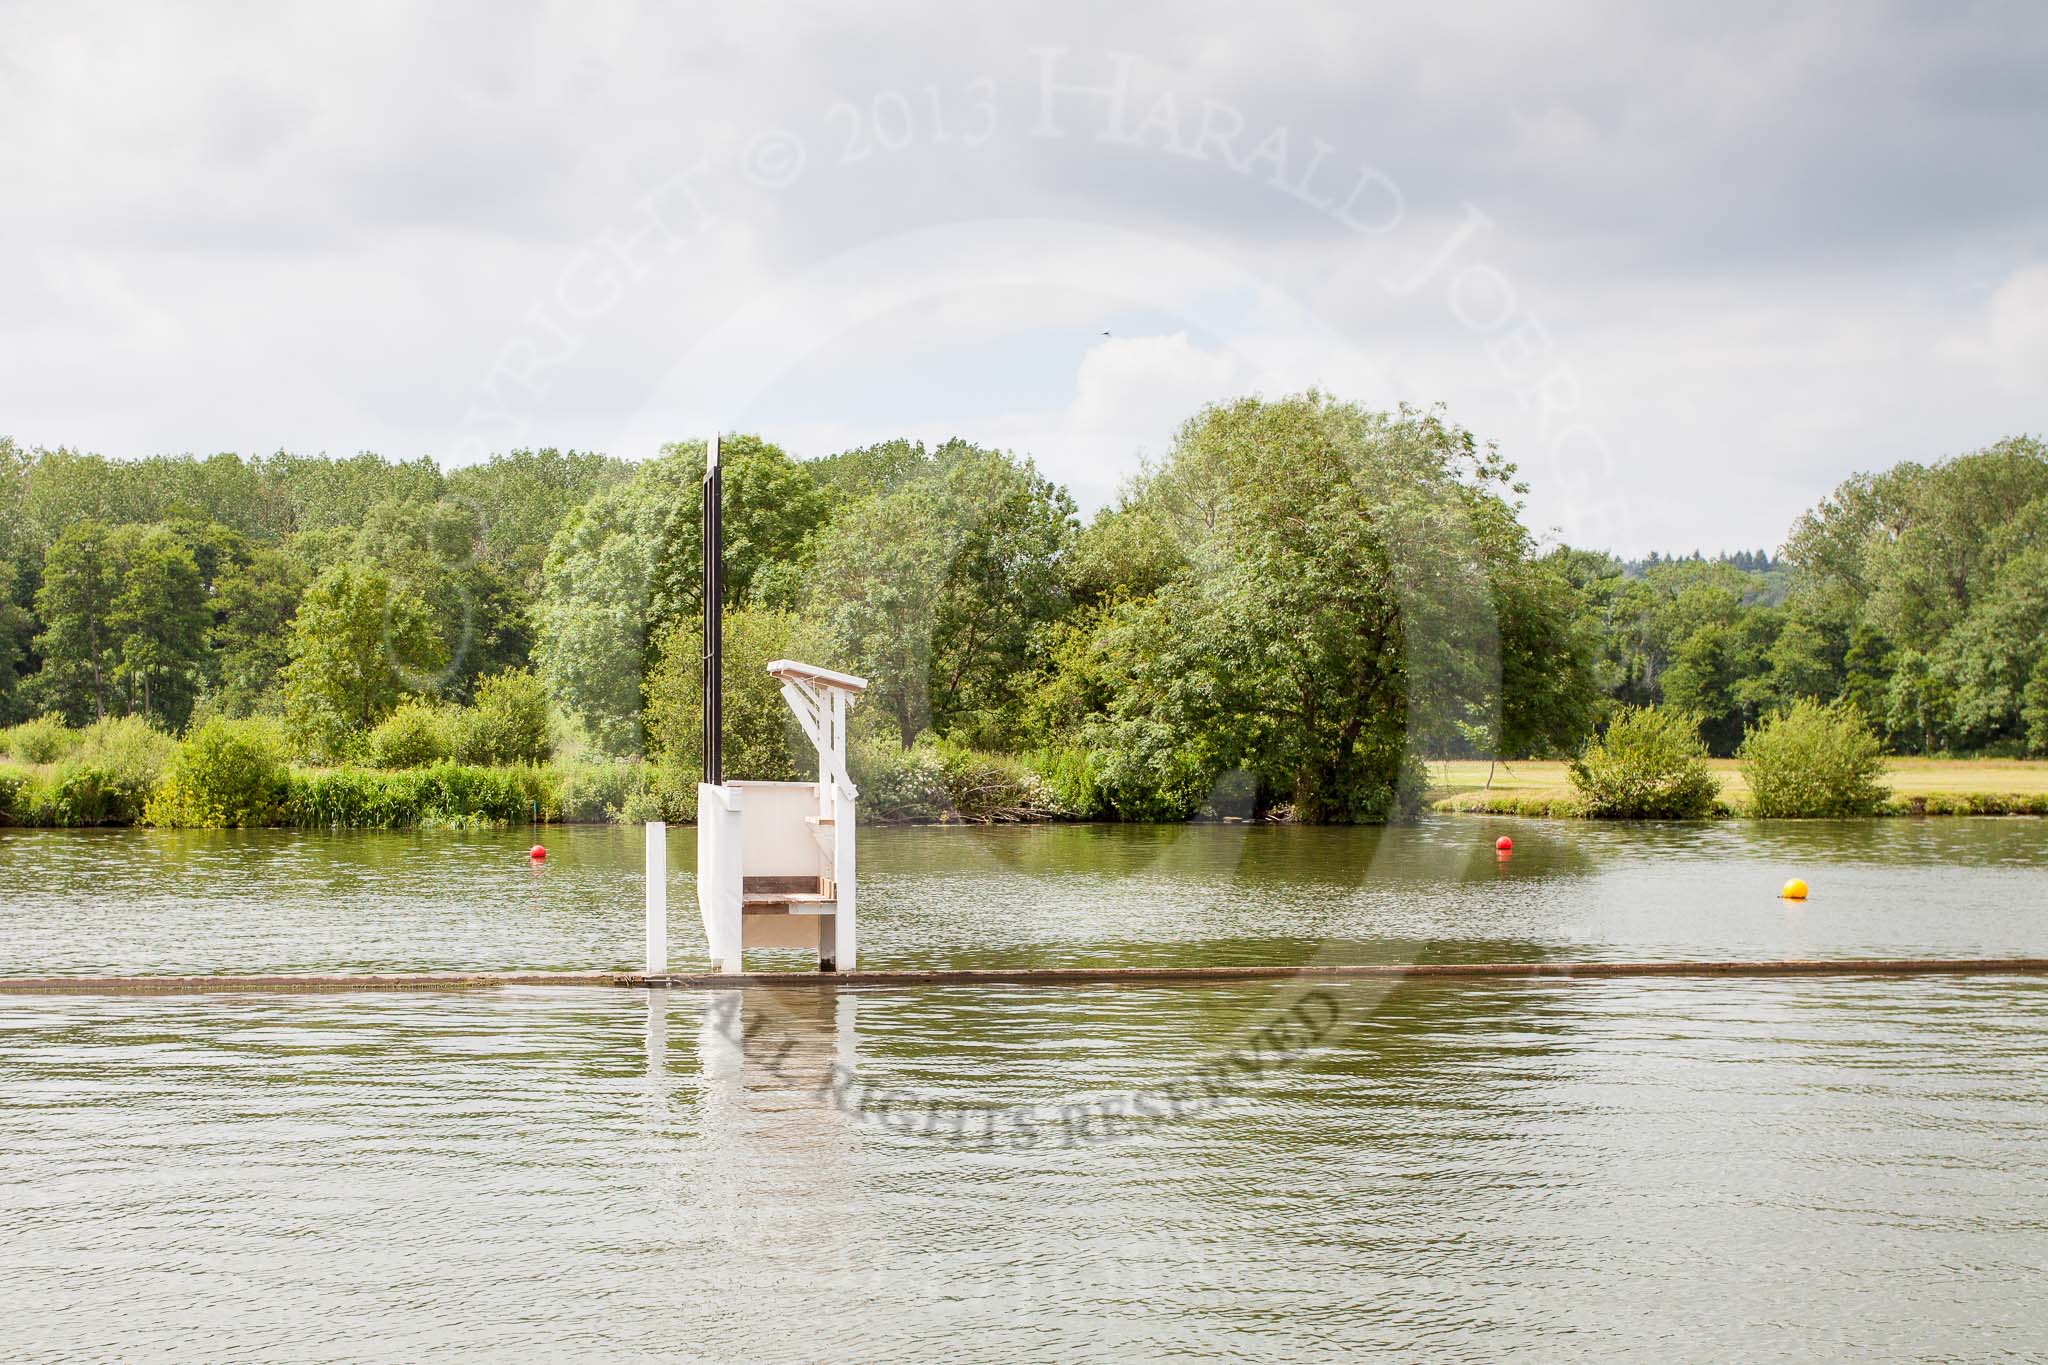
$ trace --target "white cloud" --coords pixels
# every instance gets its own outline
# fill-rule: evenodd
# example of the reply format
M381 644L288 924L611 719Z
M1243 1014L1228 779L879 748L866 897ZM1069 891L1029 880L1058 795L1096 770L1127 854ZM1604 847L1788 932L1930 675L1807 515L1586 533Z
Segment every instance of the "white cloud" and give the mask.
M1142 437L1173 429L1183 418L1207 403L1230 398L1245 387L1245 366L1235 356L1194 346L1184 330L1167 335L1104 339L1089 347L1078 369L1075 400L1068 417L1077 433Z
M2031 265L2013 273L1992 296L1987 311L1987 337L2008 379L2016 387L2024 386L2038 396L2044 380L2048 380L2048 265Z

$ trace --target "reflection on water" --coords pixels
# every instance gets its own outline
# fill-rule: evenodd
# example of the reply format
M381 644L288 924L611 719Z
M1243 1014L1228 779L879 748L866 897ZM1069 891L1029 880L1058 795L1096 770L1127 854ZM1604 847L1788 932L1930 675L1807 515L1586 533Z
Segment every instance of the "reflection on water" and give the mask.
M1421 983L1345 995L1347 1027L1329 1046L1217 1105L1107 1143L992 1143L850 1111L829 1099L834 1069L952 1112L1159 1090L1229 1049L1269 1002L1264 987L661 993L516 990L483 994L13 999L0 1006L0 1357L415 1358L425 1354L589 1358L656 1353L749 1360L1168 1357L1335 1358L1370 1351L1437 1358L2028 1355L2048 1334L2048 1161L2044 986L2021 979Z
M1598 825L1449 818L1389 830L1203 826L866 829L862 831L862 961L871 967L1251 963L1598 956L1959 955L2048 954L2048 823L2035 819ZM0 972L144 972L476 968L580 969L634 967L641 951L638 831L595 826L550 832L551 859L536 870L524 856L529 834L0 831ZM672 959L683 968L704 963L690 880L691 840L673 840ZM1792 874L1813 884L1813 899L1788 906L1775 891ZM1492 839L1513 832L1514 855L1497 859Z

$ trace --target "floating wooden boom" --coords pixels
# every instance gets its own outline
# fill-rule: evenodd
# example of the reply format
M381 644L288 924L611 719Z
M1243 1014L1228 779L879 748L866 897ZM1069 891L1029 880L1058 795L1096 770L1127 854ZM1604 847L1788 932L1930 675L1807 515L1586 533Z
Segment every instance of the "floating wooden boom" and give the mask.
M1421 983L1479 979L1582 980L1652 977L1761 977L1979 975L2034 975L2048 973L2048 957L1892 958L1334 964L1302 966L1106 967L846 971L830 974L803 972L668 974L620 972L470 972L0 977L0 994L210 993L264 991L435 990L517 987L582 987L720 989L739 987L1070 986L1146 986L1227 984L1282 980L1388 980Z

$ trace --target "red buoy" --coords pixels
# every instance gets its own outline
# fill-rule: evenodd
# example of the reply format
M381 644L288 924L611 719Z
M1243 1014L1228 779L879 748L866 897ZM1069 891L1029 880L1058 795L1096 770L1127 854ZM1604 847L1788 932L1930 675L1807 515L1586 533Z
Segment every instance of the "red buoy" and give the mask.
M537 844L529 850L529 858L536 862L544 861L548 855L544 846Z
M1513 846L1513 841L1509 836L1503 835L1498 838L1495 843L1495 848L1501 852L1507 852L1512 850Z

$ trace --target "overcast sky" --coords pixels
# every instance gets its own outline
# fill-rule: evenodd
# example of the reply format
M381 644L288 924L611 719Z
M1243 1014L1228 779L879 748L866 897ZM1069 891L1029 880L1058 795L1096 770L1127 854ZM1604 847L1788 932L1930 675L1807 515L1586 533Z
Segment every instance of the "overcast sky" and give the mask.
M621 3L155 6L69 3L0 6L0 435L121 455L285 449L468 460L518 444L590 447L633 458L711 428L757 430L804 456L898 435L967 438L1032 454L1092 509L1203 400L1318 385L1375 406L1437 403L1523 464L1533 525L1551 537L1632 552L1777 546L1792 516L1852 471L1958 452L2048 425L2048 8L2038 5L1548 6L1052 4L981 13L957 4L785 7Z

